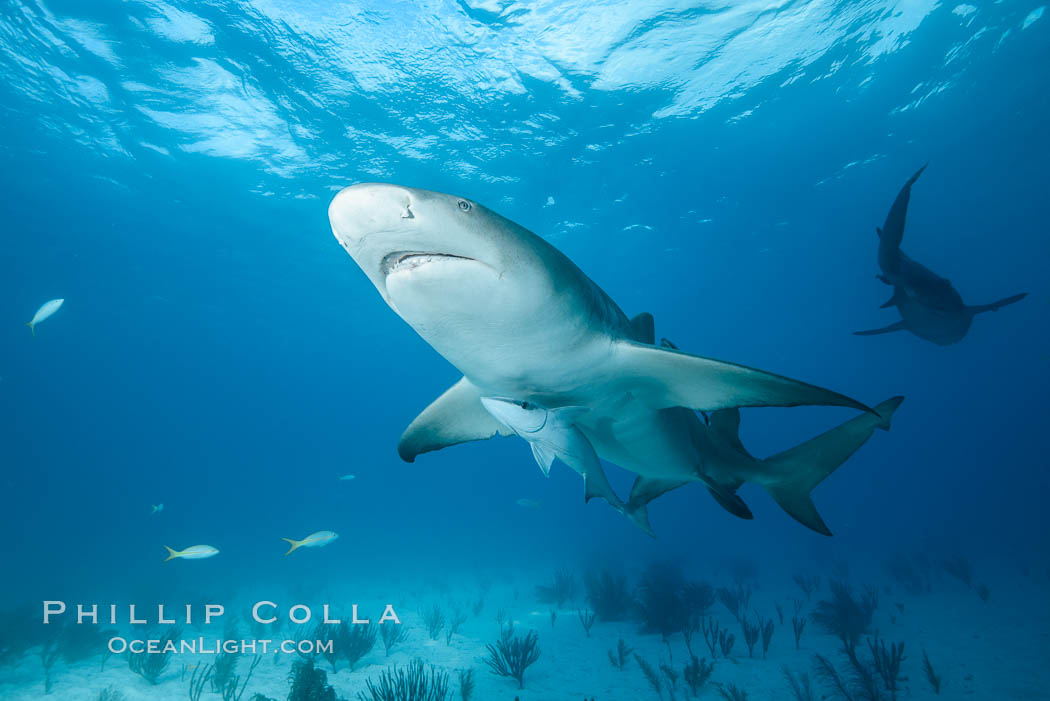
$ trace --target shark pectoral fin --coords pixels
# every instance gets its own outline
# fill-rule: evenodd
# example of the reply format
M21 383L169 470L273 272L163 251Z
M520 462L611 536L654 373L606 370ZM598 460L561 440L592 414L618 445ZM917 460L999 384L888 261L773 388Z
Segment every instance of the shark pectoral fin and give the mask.
M767 491L788 514L804 525L819 533L831 536L830 531L813 504L810 493L816 486L842 464L868 440L875 429L889 430L892 417L904 397L895 397L876 405L874 413L860 415L810 440L765 460L768 481L762 484Z
M776 406L827 405L844 406L870 411L865 405L841 394L812 385L753 368L676 351L622 341L616 344L617 368L625 384L624 389L655 409L678 406L704 411L743 406Z
M554 452L549 446L541 445L536 442L530 442L533 455L545 477L549 477L551 466L556 456Z
M852 335L864 336L868 336L884 334L899 331L908 330L904 322L905 321L899 321L885 327L856 332Z
M427 407L411 423L399 439L398 452L401 458L407 462L412 462L420 454L464 442L488 439L496 435L513 435L512 431L497 421L481 404L478 389L464 377Z
M1020 293L997 301L989 304L972 306L966 308L973 314L995 311L1003 307L1020 301L1027 296L1027 293Z
M634 317L630 321L634 340L651 345L655 343L654 317L649 313L643 312Z

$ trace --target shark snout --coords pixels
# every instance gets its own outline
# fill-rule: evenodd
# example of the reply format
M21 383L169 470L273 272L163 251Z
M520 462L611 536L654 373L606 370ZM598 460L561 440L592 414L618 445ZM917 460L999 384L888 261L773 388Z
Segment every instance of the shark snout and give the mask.
M343 247L351 252L363 240L373 234L398 230L415 217L413 210L413 193L407 188L383 183L362 183L343 188L333 199L329 207L329 217L334 235Z

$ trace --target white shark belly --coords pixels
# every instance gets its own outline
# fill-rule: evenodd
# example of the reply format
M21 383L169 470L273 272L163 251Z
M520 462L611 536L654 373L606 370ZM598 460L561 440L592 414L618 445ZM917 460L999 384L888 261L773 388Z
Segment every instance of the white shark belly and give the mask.
M629 400L617 406L598 406L578 420L578 424L587 436L601 458L644 477L673 480L699 480L702 458L688 432L674 412L665 410L652 411L637 400Z

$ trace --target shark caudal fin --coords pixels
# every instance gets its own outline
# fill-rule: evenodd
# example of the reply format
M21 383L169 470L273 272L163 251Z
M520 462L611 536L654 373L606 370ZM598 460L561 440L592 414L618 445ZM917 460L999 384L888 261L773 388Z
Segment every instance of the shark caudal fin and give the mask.
M180 556L180 553L171 548L167 546L164 546L167 551L168 551L169 555L164 561L165 562L169 561L176 558Z
M300 547L306 542L304 541L298 541L288 538L283 538L281 539L289 543L291 547L289 549L285 554L285 557Z
M35 325L31 322L26 322L26 326L31 329L31 334L34 338L35 336Z
M997 301L989 304L969 306L967 307L970 312L974 314L992 311L997 311L1001 308L1020 301L1026 297L1028 293L1020 293Z
M876 429L889 430L892 416L904 397L894 397L874 407L875 414L862 414L804 443L764 460L769 469L763 486L785 512L804 525L821 534L831 536L831 532L817 511L810 495L811 491L864 444Z

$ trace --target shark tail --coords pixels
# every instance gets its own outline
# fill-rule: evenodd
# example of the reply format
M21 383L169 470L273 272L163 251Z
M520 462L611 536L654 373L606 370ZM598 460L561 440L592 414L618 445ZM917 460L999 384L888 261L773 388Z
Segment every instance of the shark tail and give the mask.
M297 549L303 545L305 541L297 541L293 539L287 538L283 538L281 539L289 543L291 547L289 549L285 554L285 556L290 554Z
M35 336L35 326L33 322L26 322L26 326L31 329L31 334L34 338Z
M179 557L180 553L171 548L167 546L164 546L167 551L168 551L169 555L164 561L165 562L169 561L178 557Z
M891 417L904 398L897 396L874 407L874 413L860 415L800 445L766 459L770 479L762 485L786 513L810 529L827 536L832 534L815 507L810 494L813 489L844 462L867 441L875 429L889 430Z

